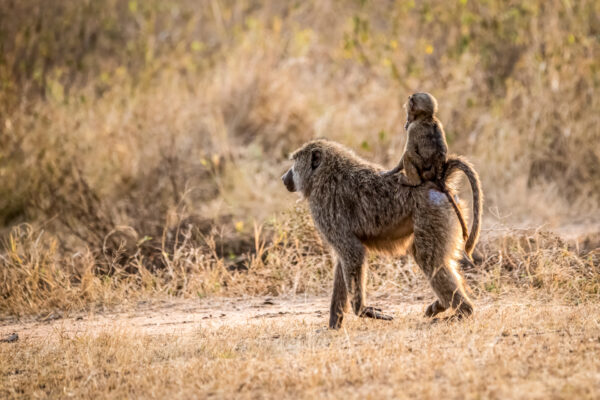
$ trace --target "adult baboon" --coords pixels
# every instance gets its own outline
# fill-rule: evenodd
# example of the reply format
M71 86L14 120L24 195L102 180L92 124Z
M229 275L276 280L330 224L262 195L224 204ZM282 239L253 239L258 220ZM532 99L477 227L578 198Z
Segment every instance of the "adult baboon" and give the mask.
M300 191L308 201L311 214L318 230L335 251L337 255L329 327L337 330L341 325L349 300L356 316L388 320L392 318L376 308L365 306L365 286L366 270L364 263L366 249L395 253L408 250L427 277L438 299L427 308L426 315L433 316L451 307L461 316L471 315L473 307L466 293L456 265L462 254L459 250L462 240L459 235L453 208L433 182L426 182L416 187L399 185L399 175L381 176L382 168L360 158L340 144L325 140L315 140L308 143L292 154L293 166L281 178L290 192ZM451 191L454 171L473 169L464 159L452 158L444 178ZM478 182L471 182L473 191L480 191ZM473 207L481 207L476 201Z

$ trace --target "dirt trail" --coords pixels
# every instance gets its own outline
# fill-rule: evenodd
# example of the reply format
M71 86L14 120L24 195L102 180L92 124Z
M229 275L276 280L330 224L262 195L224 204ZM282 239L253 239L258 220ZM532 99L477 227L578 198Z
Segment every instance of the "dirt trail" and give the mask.
M116 329L125 329L146 334L186 333L199 329L216 329L223 325L232 326L259 323L266 319L291 320L300 320L327 325L329 309L329 299L325 297L298 297L291 298L273 298L267 297L189 300L175 300L168 302L159 302L151 304L141 303L126 310L96 313L78 314L64 318L56 314L33 320L20 321L10 320L0 322L0 340L15 332L19 335L19 340L49 340L76 336L83 333L90 334ZM423 301L407 302L407 299L393 299L387 298L372 299L372 304L382 308L393 315L409 312L420 312L424 305Z
M123 310L83 314L75 314L64 318L54 314L41 318L25 320L8 320L0 321L0 339L7 338L17 332L19 341L55 341L64 338L73 338L81 334L92 335L106 332L123 330L131 334L155 335L168 334L187 334L200 330L214 331L223 326L246 328L250 325L276 320L283 323L296 323L301 322L320 325L326 330L329 314L329 299L325 297L309 297L297 296L292 298L275 297L225 298L194 300L177 300L148 303L142 302ZM421 295L408 296L398 294L391 296L374 296L368 301L371 305L379 307L396 318L402 318L408 315L421 316L427 302ZM544 308L539 302L524 298L517 303L503 301L479 300L477 305L480 312L490 308L499 309L520 309L530 307L534 302L536 308ZM557 305L548 305L549 309L556 311ZM356 318L350 314L347 318ZM562 306L567 309L572 307Z

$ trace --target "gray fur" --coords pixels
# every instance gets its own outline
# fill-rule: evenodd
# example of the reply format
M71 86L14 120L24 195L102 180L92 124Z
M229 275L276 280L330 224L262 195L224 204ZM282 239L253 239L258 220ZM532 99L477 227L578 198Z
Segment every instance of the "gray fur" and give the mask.
M407 252L411 254L425 274L438 298L427 310L426 315L431 316L452 307L459 316L472 314L472 303L465 292L461 277L457 270L457 262L463 262L459 248L462 244L453 209L448 201L439 202L440 191L433 182L426 182L416 187L399 185L400 174L383 176L381 167L363 160L340 144L325 140L315 140L307 143L291 155L294 165L282 178L289 191L300 191L308 201L310 211L319 232L334 250L337 256L329 325L333 330L340 327L349 301L355 314L364 317L391 320L379 310L365 305L365 288L366 270L364 261L366 250L380 251L392 254ZM454 165L452 171L448 171L445 179L452 179L452 172L457 169Z

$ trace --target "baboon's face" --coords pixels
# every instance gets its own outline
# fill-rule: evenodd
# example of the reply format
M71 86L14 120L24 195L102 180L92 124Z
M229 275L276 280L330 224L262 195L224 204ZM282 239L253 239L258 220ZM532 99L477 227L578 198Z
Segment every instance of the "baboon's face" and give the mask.
M292 167L282 176L282 180L288 191L293 192L299 191L305 195L307 195L311 186L311 181L315 172L321 164L322 154L321 150L312 146L307 146L297 151L290 157L294 163Z
M419 116L432 117L437 111L437 101L431 94L423 92L419 92L409 96L407 101L404 106L406 110L407 114L407 125Z
M294 182L294 173L293 166L282 176L282 180L288 191L293 192L297 191L296 186Z

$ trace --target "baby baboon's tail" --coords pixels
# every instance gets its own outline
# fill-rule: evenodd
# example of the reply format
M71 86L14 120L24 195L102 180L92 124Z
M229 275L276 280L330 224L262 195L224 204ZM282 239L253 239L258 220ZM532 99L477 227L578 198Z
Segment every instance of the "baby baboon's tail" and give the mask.
M456 155L452 155L448 157L443 177L442 178L445 183L455 171L458 170L462 171L468 178L473 194L473 221L471 231L465 243L465 250L470 258L480 235L482 206L483 200L480 180L478 174L475 170L470 162L466 158Z

